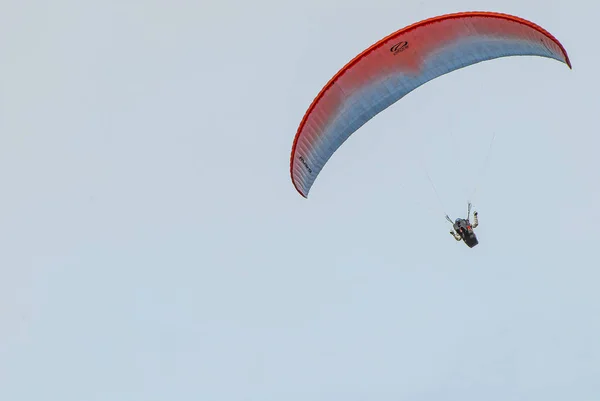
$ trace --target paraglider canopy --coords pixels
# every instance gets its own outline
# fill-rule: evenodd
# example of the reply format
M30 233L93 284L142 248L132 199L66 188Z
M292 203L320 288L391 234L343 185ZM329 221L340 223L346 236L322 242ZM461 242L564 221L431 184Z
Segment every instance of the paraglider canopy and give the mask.
M406 27L382 39L358 55L338 72L325 86L311 104L300 124L293 142L290 161L290 171L292 182L299 193L306 197L321 170L334 153L352 134L373 117L421 85L442 75L476 63L501 57L516 56L537 56L549 58L562 62L571 68L571 64L566 51L557 39L538 25L518 17L494 12L462 12L431 18Z

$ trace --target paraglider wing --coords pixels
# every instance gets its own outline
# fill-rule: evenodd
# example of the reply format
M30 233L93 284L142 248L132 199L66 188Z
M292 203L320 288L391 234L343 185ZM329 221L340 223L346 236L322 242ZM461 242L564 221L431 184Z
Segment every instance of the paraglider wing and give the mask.
M413 24L390 35L376 43L353 59L332 78L313 101L301 122L294 140L290 160L290 171L293 184L302 196L307 197L316 178L326 163L340 146L357 130L369 120L416 88L435 78L453 71L480 62L506 56L539 56L557 60L571 66L568 56L563 46L548 32L531 22L511 15L489 12L465 12L436 17Z

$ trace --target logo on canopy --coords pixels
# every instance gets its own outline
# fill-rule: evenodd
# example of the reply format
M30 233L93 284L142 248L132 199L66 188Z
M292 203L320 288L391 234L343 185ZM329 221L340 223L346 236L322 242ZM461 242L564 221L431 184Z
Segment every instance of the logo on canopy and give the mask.
M406 50L409 46L407 41L403 41L393 45L390 49L390 51L395 55Z

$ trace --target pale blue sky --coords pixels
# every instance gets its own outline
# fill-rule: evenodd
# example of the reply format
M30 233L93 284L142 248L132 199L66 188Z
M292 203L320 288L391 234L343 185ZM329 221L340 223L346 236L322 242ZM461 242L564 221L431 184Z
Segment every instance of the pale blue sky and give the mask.
M600 399L599 191L598 78L597 2L545 0L307 1L290 3L270 1L100 1L94 2L5 0L0 18L0 185L0 400L13 401L271 401L390 400L531 401L594 401ZM471 10L500 11L524 17L545 27L565 45L575 69L551 60L530 57L495 60L452 73L422 87L365 125L331 158L306 200L296 192L289 178L289 153L299 121L317 92L349 59L382 37L413 22L444 13ZM493 132L497 134L488 168L473 204L480 213L479 246L471 249L453 240L443 214L462 215ZM444 202L442 210L425 176L424 162ZM459 149L473 160L456 161L452 152Z

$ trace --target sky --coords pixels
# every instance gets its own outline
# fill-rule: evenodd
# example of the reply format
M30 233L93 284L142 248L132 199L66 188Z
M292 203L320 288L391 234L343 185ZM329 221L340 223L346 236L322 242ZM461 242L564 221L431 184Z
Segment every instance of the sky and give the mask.
M600 398L600 320L599 269L600 140L597 135L599 77L597 41L593 33L600 7L595 1L521 0L342 1L310 0L301 2L152 0L144 1L5 0L0 18L0 368L0 399L15 401L207 401L442 400L479 401L556 400L591 401ZM413 22L445 13L474 10L498 11L523 17L543 26L564 43L574 69L552 60L528 57L499 59L459 70L426 84L376 117L352 136L325 166L306 200L295 191L289 175L290 150L301 118L321 87L350 59L381 38ZM451 238L445 215L464 216L469 198L479 213L478 246L471 249Z

